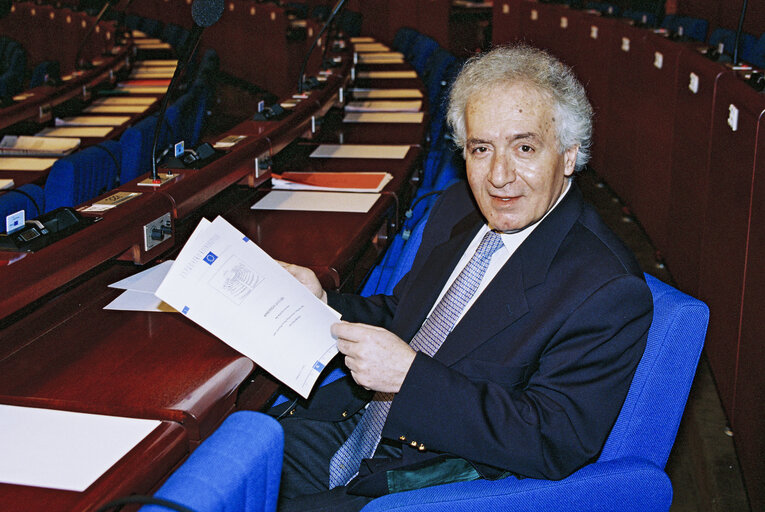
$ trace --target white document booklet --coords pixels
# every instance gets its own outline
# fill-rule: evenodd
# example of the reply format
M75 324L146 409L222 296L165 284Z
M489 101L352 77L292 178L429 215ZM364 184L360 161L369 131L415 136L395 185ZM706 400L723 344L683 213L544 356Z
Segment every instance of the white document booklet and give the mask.
M341 316L315 296L253 242L219 216L211 223L203 219L187 242L156 292L156 296L256 363L302 396L307 397L322 370L337 353L336 341L329 331Z

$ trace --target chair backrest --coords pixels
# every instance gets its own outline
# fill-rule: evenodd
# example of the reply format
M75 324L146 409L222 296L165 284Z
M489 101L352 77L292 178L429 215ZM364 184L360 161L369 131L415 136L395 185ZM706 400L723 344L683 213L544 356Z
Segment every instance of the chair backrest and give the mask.
M43 189L37 185L33 184L26 184L14 189L4 190L0 190L0 233L5 233L6 229L6 225L5 220L8 215L23 210L25 213L25 219L32 219L44 213L44 196Z
M426 64L431 55L439 48L439 44L433 39L428 36L420 34L412 48L412 57L409 61L420 77L424 74Z
M744 47L744 52L743 57L745 61L759 68L765 68L765 34L764 32L751 48Z
M699 41L707 41L708 21L700 18L686 17L680 17L677 21L676 31L680 31L681 26L683 31L682 35L691 39Z
M266 512L275 510L277 501L282 464L283 442L283 430L275 419L261 413L250 411L239 411L230 415L212 435L204 441L168 479L153 496L175 502L193 510L201 511L252 512ZM140 508L141 512L167 512L166 508L152 505Z
M631 456L636 456L651 461L659 467L664 468L679 426L704 342L709 314L708 307L702 302L681 292L646 273L646 280L653 297L654 311L646 348L635 374L627 396L617 420L600 455L599 462Z
M56 161L52 167L46 181L44 189L46 211L50 211L63 206L73 207L114 188L118 183L121 164L121 149L120 144L114 141L108 140L96 145L73 153Z

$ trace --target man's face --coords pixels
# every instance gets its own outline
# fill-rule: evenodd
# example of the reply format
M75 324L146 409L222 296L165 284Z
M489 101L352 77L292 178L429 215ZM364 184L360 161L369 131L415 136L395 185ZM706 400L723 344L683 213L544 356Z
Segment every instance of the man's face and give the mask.
M465 117L467 139L465 153L468 181L480 209L492 229L503 231L518 230L540 219L558 199L564 187L565 178L573 173L578 147L570 148L560 155L553 108L551 99L533 86L523 83L499 85L474 95L467 103Z

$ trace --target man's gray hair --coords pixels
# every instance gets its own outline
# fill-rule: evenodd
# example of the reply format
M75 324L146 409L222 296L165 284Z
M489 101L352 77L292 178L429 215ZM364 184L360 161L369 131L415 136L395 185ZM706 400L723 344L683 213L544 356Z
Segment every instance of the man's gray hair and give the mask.
M574 75L571 69L544 51L525 45L497 47L486 53L472 57L465 64L454 83L450 93L447 120L453 132L456 143L464 150L466 142L465 114L467 103L474 95L504 84L525 83L535 87L552 98L554 108L560 153L574 146L579 145L575 170L580 171L589 160L592 131L593 110L587 98L584 88Z

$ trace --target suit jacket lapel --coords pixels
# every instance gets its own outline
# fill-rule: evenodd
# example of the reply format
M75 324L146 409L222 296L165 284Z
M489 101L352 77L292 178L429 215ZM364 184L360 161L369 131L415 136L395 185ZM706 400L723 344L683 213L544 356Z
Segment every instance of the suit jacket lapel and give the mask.
M435 358L447 365L453 364L500 331L506 328L525 314L529 310L525 292L534 286L544 282L550 265L563 240L581 214L584 205L580 190L572 183L572 188L560 204L550 213L521 245L474 303L437 352Z

